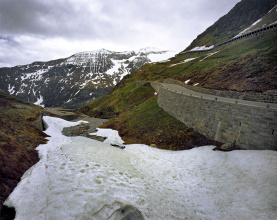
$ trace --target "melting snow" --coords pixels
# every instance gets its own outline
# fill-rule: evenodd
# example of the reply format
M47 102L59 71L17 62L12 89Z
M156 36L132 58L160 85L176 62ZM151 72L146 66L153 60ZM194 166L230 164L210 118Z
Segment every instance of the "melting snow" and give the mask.
M105 72L107 73L107 74L112 76L113 74L114 76L115 72L117 72L120 70L118 69L122 67L121 66L125 60L123 61L119 60L121 61L113 59L112 59L111 60L113 63L114 64L112 68Z
M214 48L214 45L207 47L205 45L203 46L198 46L194 48L191 50L189 51L194 51L205 50L209 50Z
M244 30L234 37L233 38L239 37L240 36L244 34L252 27L261 21L263 20L261 19L260 19L255 22L250 26Z
M173 64L168 67L170 67L181 64L186 63L195 59L199 57L194 57L196 58L190 58L183 61L179 63Z
M38 105L44 108L44 105L42 104L43 102L43 98L40 94L40 96L36 102L33 104Z
M92 135L95 135L104 137L108 138L103 142L109 144L123 145L124 143L124 142L120 137L118 131L110 129L105 129L97 128L97 132L93 133L89 133Z
M12 86L9 84L9 86L8 90L10 95L11 95L15 92L14 88L15 90L15 86L10 87Z
M169 51L165 53L150 54L146 56L152 61L150 62L157 62L167 60L167 59L175 56L176 54L176 52L174 51Z
M43 117L49 126L45 132L51 136L48 143L37 147L41 160L26 172L18 185L6 201L5 205L14 206L16 210L16 219L109 219L115 210L126 204L132 205L139 209L146 219L277 219L276 205L277 201L276 173L277 161L277 151L262 150L222 152L212 150L213 146L207 146L179 152L162 150L143 145L127 145L124 150L112 147L108 144L81 137L66 137L61 134L63 127L75 125L79 123L69 122L57 118ZM107 136L111 143L121 141L112 130L105 130L103 135Z
M189 79L185 81L185 84L189 84L187 83L191 80Z
M205 57L201 60L198 62L200 62L215 54L219 52L220 51L217 51L213 53L210 53Z

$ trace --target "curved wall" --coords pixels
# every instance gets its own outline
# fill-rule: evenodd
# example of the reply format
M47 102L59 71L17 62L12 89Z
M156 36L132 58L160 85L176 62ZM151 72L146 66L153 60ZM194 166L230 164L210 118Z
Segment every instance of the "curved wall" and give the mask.
M187 126L214 140L224 143L234 143L238 146L245 149L262 149L277 150L277 109L275 108L261 107L256 107L244 104L235 103L231 103L224 101L214 100L182 94L171 91L160 85L158 91L158 105L171 115L182 122ZM153 87L157 90L157 84Z

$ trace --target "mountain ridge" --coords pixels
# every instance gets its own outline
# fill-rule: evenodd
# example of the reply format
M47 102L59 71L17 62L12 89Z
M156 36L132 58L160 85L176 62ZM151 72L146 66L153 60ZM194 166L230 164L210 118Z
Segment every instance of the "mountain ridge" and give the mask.
M56 107L61 106L67 108L72 108L80 106L104 95L124 77L143 65L147 63L154 62L161 59L168 58L176 54L173 52L152 48L145 48L137 51L132 51L116 52L103 49L92 51L88 51L76 53L66 58L42 62L43 61L36 61L30 64L11 67L0 68L0 89L10 94L27 101L48 107Z

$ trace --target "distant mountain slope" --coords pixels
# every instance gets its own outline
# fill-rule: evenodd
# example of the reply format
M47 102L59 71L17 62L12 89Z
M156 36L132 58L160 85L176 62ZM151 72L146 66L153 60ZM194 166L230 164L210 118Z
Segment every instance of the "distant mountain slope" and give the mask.
M88 102L107 94L111 87L115 85L125 76L147 63L165 59L174 55L174 53L153 48L147 48L136 51L122 52L113 52L105 49L94 51L78 53L66 58L44 62L35 62L29 65L17 66L10 68L0 68L0 89L24 100L47 107L54 107L61 106L68 108L77 107Z
M243 0L237 4L229 13L222 17L205 31L196 38L185 50L186 51L190 50L198 46L205 46L203 45L209 46L218 44L223 42L235 36L261 18L265 15L277 4L277 0Z

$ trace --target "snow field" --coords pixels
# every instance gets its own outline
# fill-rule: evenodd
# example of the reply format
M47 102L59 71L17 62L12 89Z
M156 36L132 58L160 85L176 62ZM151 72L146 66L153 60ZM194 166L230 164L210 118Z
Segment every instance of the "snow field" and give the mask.
M198 46L190 50L191 51L197 51L201 50L199 51L204 50L209 50L214 48L214 45L212 45L208 47L207 48L205 44L204 46Z
M40 161L26 172L18 186L6 201L6 205L14 206L17 212L16 219L109 219L116 210L126 204L133 205L141 211L145 219L276 219L276 198L277 192L276 183L277 151L243 151L221 152L212 150L213 146L200 147L189 150L176 152L157 149L144 145L127 145L124 150L113 147L107 143L124 144L117 132L109 129L98 129L97 134L108 137L105 143L100 142L82 137L66 137L61 134L63 127L79 124L50 117L43 117L49 127L45 133L51 135L48 143L39 146Z
M168 51L168 52L160 54L159 53L155 54L150 54L146 56L152 61L150 62L157 62L169 59L170 58L175 56L176 54L176 52L174 51Z
M190 58L178 63L170 65L169 67L170 67L181 64L189 62L199 57L194 57L196 58Z

